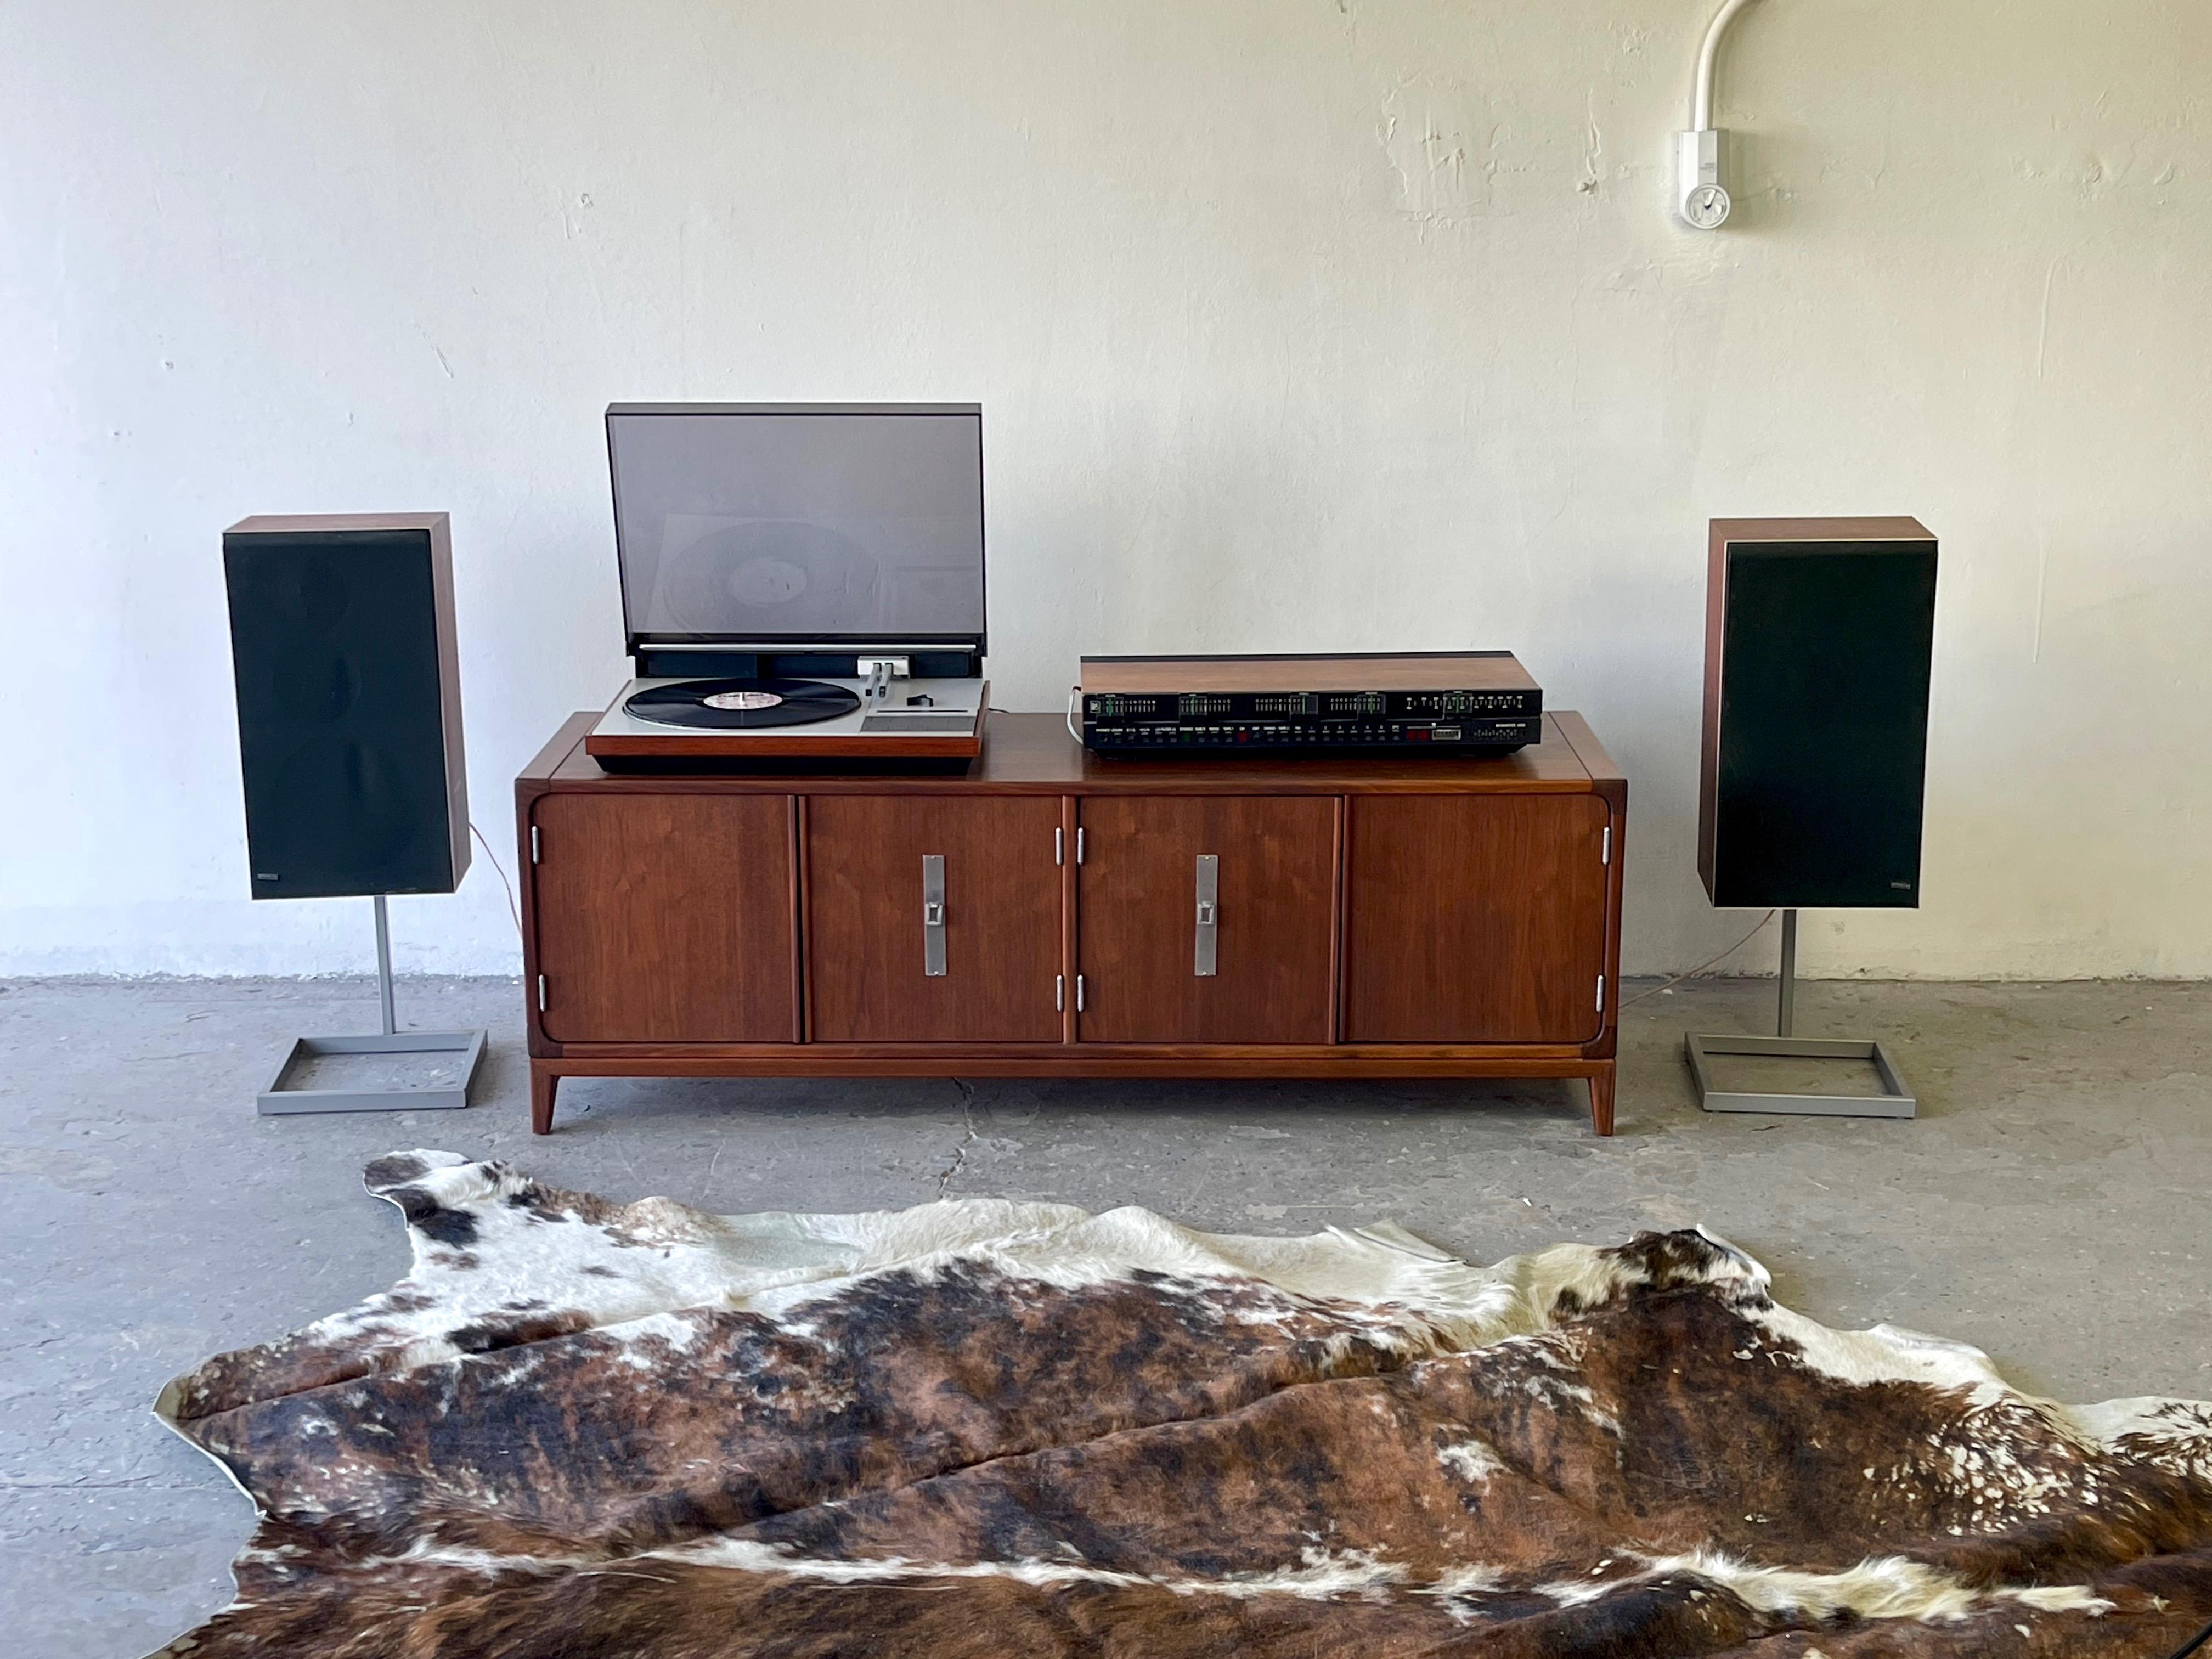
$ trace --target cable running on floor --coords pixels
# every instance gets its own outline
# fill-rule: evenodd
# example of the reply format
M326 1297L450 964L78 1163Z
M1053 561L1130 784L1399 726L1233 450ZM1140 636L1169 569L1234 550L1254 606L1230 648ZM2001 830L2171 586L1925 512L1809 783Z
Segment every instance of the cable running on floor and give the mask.
M1752 929L1734 944L1705 962L1634 996L1627 999L1620 1005L1622 1011L1650 997L1656 995L1707 970L1742 948L1770 921L1778 915L1779 911L1770 909Z

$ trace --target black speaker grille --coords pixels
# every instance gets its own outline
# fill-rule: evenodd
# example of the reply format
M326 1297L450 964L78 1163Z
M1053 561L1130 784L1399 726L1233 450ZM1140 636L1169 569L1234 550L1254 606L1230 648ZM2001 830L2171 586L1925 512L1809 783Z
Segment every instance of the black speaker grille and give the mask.
M1735 544L1728 548L1711 879L1715 903L1737 907L1890 908L1917 905L1936 575L1933 543Z
M225 548L252 892L257 898L451 891L456 884L438 621L438 573L427 530L227 534Z

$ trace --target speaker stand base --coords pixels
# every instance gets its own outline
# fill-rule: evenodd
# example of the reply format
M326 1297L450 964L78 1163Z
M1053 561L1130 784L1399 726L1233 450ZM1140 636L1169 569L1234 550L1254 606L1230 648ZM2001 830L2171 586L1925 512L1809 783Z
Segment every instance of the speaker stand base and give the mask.
M1797 911L1784 910L1777 1036L1689 1034L1685 1040L1685 1054L1704 1111L1714 1112L1849 1116L1908 1119L1917 1116L1917 1099L1880 1043L1869 1040L1800 1038L1794 1036L1795 965ZM1707 1060L1717 1055L1809 1060L1852 1060L1872 1062L1881 1080L1884 1092L1873 1095L1829 1095L1807 1092L1727 1091L1714 1088Z
M1917 1099L1902 1080L1892 1060L1876 1041L1827 1040L1727 1035L1687 1036L1685 1053L1705 1111L1717 1112L1853 1116L1908 1119L1917 1115ZM1816 1060L1856 1060L1871 1061L1882 1079L1884 1092L1875 1095L1833 1095L1716 1090L1706 1061L1714 1054Z
M396 1028L393 975L391 968L387 906L384 895L374 897L382 1033L356 1036L299 1037L287 1049L268 1085L257 1096L257 1112L264 1115L375 1110L392 1111L459 1109L468 1105L468 1093L487 1045L486 1031L398 1031ZM298 1089L286 1087L286 1079L301 1062L330 1055L393 1055L398 1054L451 1054L458 1057L454 1080L428 1087Z

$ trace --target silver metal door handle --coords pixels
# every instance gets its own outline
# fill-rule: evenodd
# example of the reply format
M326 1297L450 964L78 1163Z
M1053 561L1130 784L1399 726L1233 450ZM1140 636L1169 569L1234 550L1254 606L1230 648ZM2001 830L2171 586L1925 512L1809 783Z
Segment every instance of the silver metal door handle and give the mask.
M1197 855L1195 866L1196 915L1194 976L1216 976L1218 959L1218 855Z
M945 976L946 973L945 859L940 855L923 855L922 865L925 976Z

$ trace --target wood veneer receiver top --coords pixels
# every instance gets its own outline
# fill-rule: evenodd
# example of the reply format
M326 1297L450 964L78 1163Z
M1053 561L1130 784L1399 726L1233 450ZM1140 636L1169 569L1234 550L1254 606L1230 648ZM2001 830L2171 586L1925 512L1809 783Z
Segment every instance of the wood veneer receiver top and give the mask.
M1453 691L1518 691L1540 695L1536 683L1509 651L1453 653L1310 654L1086 656L1081 659L1084 694Z

